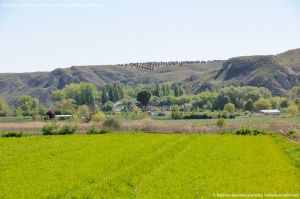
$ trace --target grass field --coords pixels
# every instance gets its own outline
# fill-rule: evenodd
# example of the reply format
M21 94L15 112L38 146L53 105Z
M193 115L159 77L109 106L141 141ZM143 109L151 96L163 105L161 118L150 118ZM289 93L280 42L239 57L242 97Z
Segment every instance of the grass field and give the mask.
M299 156L299 148L293 147L286 151L293 155L289 156L283 150L287 143L269 136L206 135L177 135L124 133L122 134L88 135L56 136L39 136L19 138L0 138L0 198L151 198L214 198L214 193L245 193L249 194L258 193L285 193L300 194L300 169L296 166ZM288 157L293 157L294 162Z

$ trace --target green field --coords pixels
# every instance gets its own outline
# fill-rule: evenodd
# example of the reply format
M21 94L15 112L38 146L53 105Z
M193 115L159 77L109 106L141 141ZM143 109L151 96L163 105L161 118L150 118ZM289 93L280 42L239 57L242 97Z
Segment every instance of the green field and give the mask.
M257 193L263 193L300 194L300 170L289 157L299 158L299 153L295 155L293 151L299 152L299 148L293 148L294 151L289 150L291 157L282 148L288 144L281 141L277 141L271 136L205 135L196 134L192 135L169 135L155 134L126 133L122 134L88 135L56 136L40 136L17 138L0 138L0 198L116 198L213 198L214 193L235 194L244 193L250 194Z

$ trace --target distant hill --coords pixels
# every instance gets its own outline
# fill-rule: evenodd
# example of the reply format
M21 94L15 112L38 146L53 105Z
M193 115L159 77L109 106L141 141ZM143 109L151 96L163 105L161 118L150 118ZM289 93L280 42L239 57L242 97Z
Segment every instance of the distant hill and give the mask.
M300 48L276 55L258 56L236 57L225 61L219 60L204 62L194 61L196 62L154 62L99 66L75 66L65 69L57 69L51 72L24 73L16 74L0 74L0 95L7 99L13 105L19 96L25 94L38 97L42 103L48 105L52 104L50 95L53 90L60 89L69 83L90 82L100 87L105 84L116 81L129 85L145 84L158 82L181 83L188 93L197 93L206 89L218 88L231 85L238 86L254 86L265 87L271 90L274 95L284 96L288 95L288 90L295 86L300 86Z
M265 87L272 91L273 95L287 96L290 89L294 86L300 86L300 49L294 49L281 54L264 56L252 56L232 58L224 62L220 70L206 78L200 76L191 81L186 81L185 84L188 89L192 92L198 92L204 89L222 87L231 85L236 86L250 86Z
M139 84L145 84L159 82L167 82L171 84L177 82L183 82L185 79L195 75L203 75L210 71L217 71L222 67L223 61L209 61L211 62L199 63L187 63L183 65L170 65L166 62L153 70L153 68L149 68L144 65L144 67L138 66L126 65L86 66L75 66L65 69L57 69L51 72L24 73L16 74L0 74L0 95L7 99L10 104L15 104L18 97L24 94L38 97L43 104L48 105L52 104L50 95L52 90L61 89L66 85L71 83L90 82L98 86L117 81L132 86Z

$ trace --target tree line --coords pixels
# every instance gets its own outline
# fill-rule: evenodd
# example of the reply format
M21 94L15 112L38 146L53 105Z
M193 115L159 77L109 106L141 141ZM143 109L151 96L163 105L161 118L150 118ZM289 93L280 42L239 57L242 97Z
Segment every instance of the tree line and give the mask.
M120 112L156 110L157 111L168 111L175 110L189 112L196 112L208 110L212 111L219 110L223 110L232 111L236 110L249 111L257 111L263 109L286 109L297 113L300 105L300 100L298 97L299 90L296 86L291 91L291 98L275 96L273 97L268 89L248 86L242 87L226 87L218 89L204 91L197 94L187 94L182 86L178 84L170 85L166 83L160 83L135 86L127 86L120 83L111 83L98 88L94 85L90 83L82 83L78 84L71 84L66 86L60 90L53 91L52 95L53 107L43 107L37 98L26 96L22 96L18 99L16 107L12 107L2 98L0 98L0 116L34 116L43 115L49 108L58 114L72 114L78 111L85 112L85 115L93 114L100 110L106 112L120 111Z
M208 62L218 61L220 60L214 60L212 61L178 61L160 62L141 62L125 64L118 64L115 66L122 67L127 67L140 69L147 70L155 70L161 67L172 66L178 66L191 65L200 64L204 64Z

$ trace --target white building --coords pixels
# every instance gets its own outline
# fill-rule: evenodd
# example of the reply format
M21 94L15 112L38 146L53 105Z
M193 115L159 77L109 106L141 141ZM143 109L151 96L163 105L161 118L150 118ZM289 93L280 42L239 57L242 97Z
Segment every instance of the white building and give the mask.
M261 113L268 115L279 115L281 112L277 109L271 109L269 110L260 110Z

